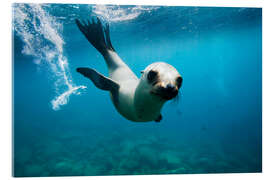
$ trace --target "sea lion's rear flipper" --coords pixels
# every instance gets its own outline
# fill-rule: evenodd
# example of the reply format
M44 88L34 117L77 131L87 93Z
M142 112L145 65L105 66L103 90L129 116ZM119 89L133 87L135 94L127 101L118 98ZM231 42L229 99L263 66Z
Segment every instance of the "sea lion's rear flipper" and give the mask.
M111 79L99 73L93 69L89 68L85 68L83 67L81 68L77 68L76 70L83 75L88 78L94 83L96 87L100 89L109 91L114 92L119 89L119 84Z
M99 18L95 18L98 20L96 22L93 18L91 22L88 20L86 24L83 20L82 23L77 19L75 21L77 25L80 30L91 44L104 56L107 52L107 50L110 50L115 51L111 43L109 31L109 25L103 26Z

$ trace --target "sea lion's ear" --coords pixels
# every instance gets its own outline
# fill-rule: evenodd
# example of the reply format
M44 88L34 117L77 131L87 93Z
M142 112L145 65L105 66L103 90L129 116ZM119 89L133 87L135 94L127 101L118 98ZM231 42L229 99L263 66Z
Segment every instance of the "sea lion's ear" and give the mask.
M141 74L145 73L144 72L144 70L140 71Z
M104 90L110 91L112 92L118 89L119 89L119 84L111 79L99 73L93 69L89 68L77 68L77 72L81 73L83 75L88 78L94 83L97 88Z

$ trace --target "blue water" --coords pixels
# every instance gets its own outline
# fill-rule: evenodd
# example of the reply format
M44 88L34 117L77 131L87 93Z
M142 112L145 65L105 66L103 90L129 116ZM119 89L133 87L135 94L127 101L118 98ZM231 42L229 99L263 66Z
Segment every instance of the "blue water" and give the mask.
M15 177L30 176L53 176L147 174L219 173L242 173L262 171L262 10L258 8L185 7L133 6L112 6L49 4L42 5L34 4L13 4L13 121L14 125L13 132L13 173ZM89 80L76 72L76 67L91 67L106 75L108 74L103 58L88 42L74 23L75 18L88 19L92 16L102 18L103 22L110 24L112 44L119 55L139 77L140 71L153 62L164 61L174 66L183 75L183 84L179 101L173 100L166 103L162 110L163 118L161 122L136 123L127 120L118 113L110 100L108 92L97 89Z

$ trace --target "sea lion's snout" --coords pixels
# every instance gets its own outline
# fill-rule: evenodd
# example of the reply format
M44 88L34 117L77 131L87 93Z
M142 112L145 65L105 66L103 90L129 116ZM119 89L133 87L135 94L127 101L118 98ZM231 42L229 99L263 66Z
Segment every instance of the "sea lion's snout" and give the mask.
M168 84L165 89L167 94L173 98L177 96L178 92L178 89L173 85L172 84Z
M153 85L152 91L151 89L152 94L158 95L159 96L163 99L166 100L170 100L174 98L178 95L179 89L181 88L183 79L181 76L178 76L177 78L166 83L166 80L162 81L162 79L160 78L155 82L151 85Z
M173 84L169 84L165 87L160 87L159 89L159 93L161 97L167 100L170 100L177 96L178 92L178 88L174 85Z
M170 100L174 98L178 95L178 86L173 84L168 84L165 86L163 86L159 84L157 84L154 89L151 90L151 93L160 97L165 100Z

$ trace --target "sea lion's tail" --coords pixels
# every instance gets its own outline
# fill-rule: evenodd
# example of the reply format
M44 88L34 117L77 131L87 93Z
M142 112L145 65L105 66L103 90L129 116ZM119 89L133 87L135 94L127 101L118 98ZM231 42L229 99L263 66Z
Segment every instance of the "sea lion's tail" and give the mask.
M77 25L80 30L85 36L90 43L104 56L105 56L109 49L110 50L115 51L111 43L109 30L109 26L107 23L104 27L102 24L99 18L95 18L98 20L96 22L93 18L91 22L88 19L86 24L86 22L82 21L82 24L77 18L75 21Z

